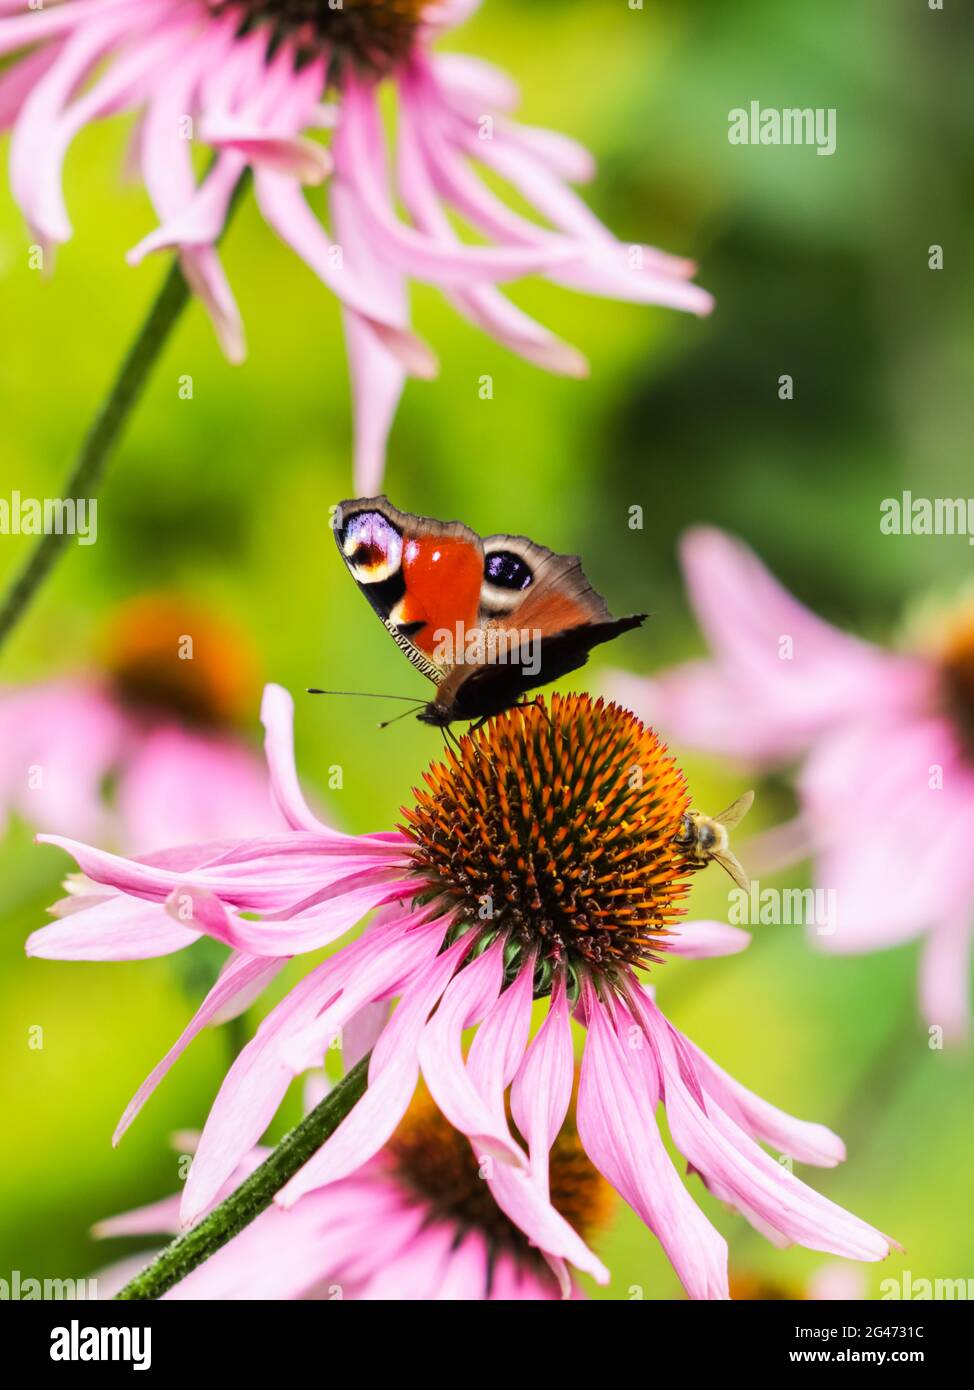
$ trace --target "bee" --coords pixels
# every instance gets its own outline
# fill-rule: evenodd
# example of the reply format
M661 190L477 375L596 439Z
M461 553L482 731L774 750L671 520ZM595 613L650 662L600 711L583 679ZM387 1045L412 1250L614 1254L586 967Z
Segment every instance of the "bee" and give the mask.
M696 866L703 867L711 861L717 862L740 888L749 891L749 880L743 867L730 848L728 832L738 825L753 804L754 792L749 790L718 815L710 818L701 812L692 810L685 813L681 830L674 842L685 851L688 859Z

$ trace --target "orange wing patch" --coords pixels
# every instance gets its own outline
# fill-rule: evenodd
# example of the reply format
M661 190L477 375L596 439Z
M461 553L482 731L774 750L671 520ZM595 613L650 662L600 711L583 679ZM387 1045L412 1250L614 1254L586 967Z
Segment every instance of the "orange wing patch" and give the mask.
M407 625L413 645L430 657L443 642L445 633L453 643L458 623L465 633L477 627L484 558L478 548L463 538L443 537L428 534L417 538L407 538L403 544L402 569L406 592L389 617L389 621L397 625ZM412 624L423 624L413 631Z
M592 604L570 594L565 594L552 586L527 595L524 601L502 626L510 625L526 629L536 629L544 636L552 635L593 622Z

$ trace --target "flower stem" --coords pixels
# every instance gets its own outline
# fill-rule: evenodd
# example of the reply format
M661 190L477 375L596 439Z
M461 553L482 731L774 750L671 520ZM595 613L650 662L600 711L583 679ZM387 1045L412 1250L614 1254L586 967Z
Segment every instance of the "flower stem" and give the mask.
M284 1137L265 1161L218 1206L197 1224L166 1247L149 1266L126 1285L115 1297L121 1300L156 1300L227 1243L271 1204L275 1195L336 1129L365 1091L369 1057L359 1061L314 1109Z
M113 386L84 440L73 469L62 490L62 498L86 499L92 496L99 484L114 447L128 418L141 395L152 368L189 298L189 288L175 259L142 326L123 361ZM5 640L23 614L70 538L67 527L58 532L48 532L41 537L24 567L11 586L0 610L0 645Z
M129 417L144 391L149 375L189 299L190 288L175 257L142 326L122 362L113 385L85 437L74 466L61 491L62 499L86 500L94 494ZM61 532L44 533L0 606L0 648L16 625L71 537L65 527ZM249 183L249 170L240 176L228 203L221 238Z

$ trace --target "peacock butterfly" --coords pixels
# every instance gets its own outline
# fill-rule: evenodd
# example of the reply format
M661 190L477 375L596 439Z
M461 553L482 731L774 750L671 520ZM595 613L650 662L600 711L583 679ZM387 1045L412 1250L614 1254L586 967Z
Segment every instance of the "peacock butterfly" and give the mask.
M584 665L592 648L644 623L645 613L614 620L604 601L587 580L578 557L557 554L523 536L498 535L482 538L468 526L400 512L383 496L345 501L336 510L334 528L339 551L360 589L408 659L438 687L436 695L417 715L420 721L443 728L458 720L482 721L515 705L527 691L543 686Z

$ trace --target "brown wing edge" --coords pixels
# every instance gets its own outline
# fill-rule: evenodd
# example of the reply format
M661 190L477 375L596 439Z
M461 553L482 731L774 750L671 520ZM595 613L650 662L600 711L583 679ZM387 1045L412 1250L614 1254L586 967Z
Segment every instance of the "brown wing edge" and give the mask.
M338 504L334 529L337 543L338 535L344 521L362 512L378 511L402 533L425 534L432 532L466 539L482 551L483 542L479 534L458 520L444 522L437 519L401 511L391 504L385 494L369 498L348 499Z

